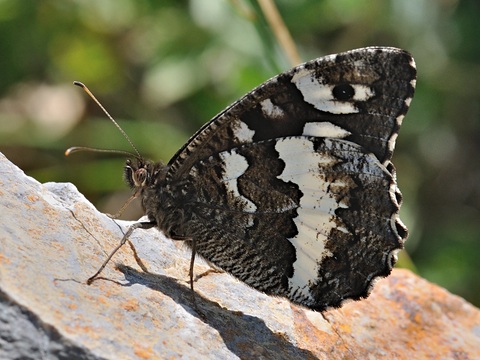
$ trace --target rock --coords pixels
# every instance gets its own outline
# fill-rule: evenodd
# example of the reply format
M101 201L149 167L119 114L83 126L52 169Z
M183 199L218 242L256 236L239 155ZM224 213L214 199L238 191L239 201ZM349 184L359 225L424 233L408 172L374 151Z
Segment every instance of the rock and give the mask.
M448 358L469 359L480 358L480 311L462 299L406 270L394 270L390 277L378 281L371 296L363 301L349 303L340 309L317 313L293 305L285 300L267 296L252 289L224 273L212 273L202 277L195 283L197 304L204 317L195 312L188 284L189 250L166 238L155 229L134 231L131 241L148 273L142 271L129 246L125 245L107 266L99 279L89 286L85 282L98 268L122 237L122 233L133 222L115 221L97 211L72 184L47 183L41 184L26 175L0 153L0 359L174 359L179 358L212 359L280 359L401 358ZM200 274L210 269L206 263L198 260L194 272Z

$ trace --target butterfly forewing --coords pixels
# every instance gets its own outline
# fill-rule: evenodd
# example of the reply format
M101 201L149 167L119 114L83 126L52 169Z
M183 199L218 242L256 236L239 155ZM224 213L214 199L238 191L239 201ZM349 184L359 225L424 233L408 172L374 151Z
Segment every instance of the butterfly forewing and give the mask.
M167 178L177 178L183 176L195 162L217 152L223 151L245 143L288 136L306 135L334 137L341 137L361 145L374 154L385 164L392 156L397 134L414 92L416 70L413 59L407 52L394 48L379 48L373 47L355 50L314 60L298 66L267 81L230 106L198 131L177 153L169 163L170 167ZM352 97L341 96L346 93Z
M144 191L143 200L147 213L167 235L194 240L198 254L255 288L271 295L283 296L295 303L317 310L338 306L346 299L357 299L367 296L373 279L378 276L388 276L395 261L395 253L402 248L407 233L398 216L400 195L395 180L394 168L390 161L398 131L414 92L415 78L414 62L410 55L402 50L390 48L365 48L322 58L303 64L264 83L228 108L199 130L168 164L166 176Z

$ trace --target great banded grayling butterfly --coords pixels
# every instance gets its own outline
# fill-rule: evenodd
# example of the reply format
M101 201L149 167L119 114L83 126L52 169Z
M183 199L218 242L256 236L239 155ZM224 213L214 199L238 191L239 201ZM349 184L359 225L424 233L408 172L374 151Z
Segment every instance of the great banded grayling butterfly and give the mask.
M399 218L401 195L396 183L396 174L391 159L399 129L414 94L416 71L413 57L403 50L385 47L369 47L324 57L302 64L267 81L230 106L197 131L166 165L143 159L138 153L126 161L125 180L140 198L149 221L134 224L97 273L88 280L91 284L115 252L135 229L156 227L173 240L184 240L192 249L190 280L193 290L193 264L196 253L252 287L269 295L285 297L294 303L318 311L340 306L344 300L366 298L375 278L389 275L408 233Z

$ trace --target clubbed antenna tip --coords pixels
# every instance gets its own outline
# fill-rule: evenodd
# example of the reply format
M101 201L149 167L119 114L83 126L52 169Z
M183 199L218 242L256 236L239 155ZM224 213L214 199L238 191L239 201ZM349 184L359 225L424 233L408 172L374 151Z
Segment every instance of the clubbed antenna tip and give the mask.
M139 152L133 143L125 132L96 98L93 94L88 88L88 87L81 82L75 81L72 83L77 86L82 87L83 89L97 104L123 135L132 147L137 155L134 157L141 158L141 156ZM80 148L74 147L66 150L65 155L67 156L72 153L78 151L85 150L85 148ZM93 151L100 151L100 149L97 149ZM122 153L120 150L118 153ZM108 151L111 152L113 151Z

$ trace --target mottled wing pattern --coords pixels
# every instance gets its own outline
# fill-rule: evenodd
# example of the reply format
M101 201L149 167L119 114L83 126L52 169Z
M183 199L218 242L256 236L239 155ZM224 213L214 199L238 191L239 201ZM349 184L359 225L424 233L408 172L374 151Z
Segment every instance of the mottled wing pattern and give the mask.
M182 221L170 222L167 233L195 239L198 254L255 288L271 295L283 296L295 303L317 310L339 306L346 299L357 299L367 296L373 279L378 276L387 276L395 262L395 254L403 245L407 232L398 215L401 197L397 187L393 166L390 161L398 131L414 92L415 70L413 59L404 51L391 48L366 48L321 58L301 65L266 82L229 107L198 131L170 162L162 192L170 194L163 200L164 210L157 214L159 224L172 213Z
M392 225L398 212L398 205L393 197L394 178L376 158L357 145L343 140L317 137L298 136L281 138L243 145L233 150L223 152L196 164L190 173L188 199L192 193L196 200L187 203L193 214L188 230L196 239L198 253L251 286L268 294L287 297L293 302L319 310L338 305L346 298L359 298L364 296L373 277L388 274L393 265L392 252L402 246L402 237ZM265 171L272 176L264 176Z
M298 66L267 81L230 106L201 128L177 153L169 163L168 179L180 178L192 167L194 162L219 152L230 149L242 144L288 136L308 135L323 137L341 137L358 144L375 154L382 163L386 164L392 155L399 128L407 111L414 92L416 72L414 61L410 54L400 49L371 47L323 57ZM353 96L344 100L337 98L348 93L348 84L354 90Z

